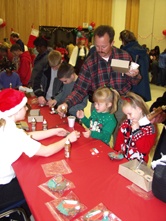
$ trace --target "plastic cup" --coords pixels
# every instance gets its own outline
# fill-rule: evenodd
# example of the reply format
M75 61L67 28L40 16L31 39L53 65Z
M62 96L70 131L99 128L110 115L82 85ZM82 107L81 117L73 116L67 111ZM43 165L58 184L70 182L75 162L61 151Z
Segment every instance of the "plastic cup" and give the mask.
M75 124L75 121L76 117L74 116L69 116L67 117L68 121L68 126L71 128L73 128Z
M131 62L130 69L130 70L134 70L138 69L139 66L140 65L134 62Z

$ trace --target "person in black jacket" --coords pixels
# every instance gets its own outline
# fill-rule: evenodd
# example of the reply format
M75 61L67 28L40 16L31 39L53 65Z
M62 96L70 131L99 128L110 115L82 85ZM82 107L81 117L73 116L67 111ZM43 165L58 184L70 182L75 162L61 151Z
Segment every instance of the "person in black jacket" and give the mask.
M47 66L48 62L48 55L51 50L53 50L52 48L48 47L48 41L44 38L41 36L39 37L38 37L34 40L33 44L35 48L37 53L38 53L34 61L31 77L30 81L29 79L28 87L32 87L33 89L34 80L37 75L42 75Z
M57 51L53 50L49 52L46 65L45 66L43 69L43 72L38 72L34 78L33 84L32 89L33 87L33 91L37 98L38 102L39 105L43 106L48 104L47 102L51 99L58 94L63 84L57 77L57 71L62 62L62 60L61 53Z
M128 30L124 30L120 32L120 36L119 38L122 42L122 44L121 49L122 49L128 52L131 56L133 61L139 64L139 70L142 77L142 79L139 83L139 84L133 86L131 91L141 96L146 102L151 100L151 95L150 88L148 71L149 69L149 57L147 53L147 50L139 44L133 32L132 32Z
M156 116L156 117L151 120L152 123L163 123L164 126L158 141L155 151L154 155L153 160L156 160L161 158L161 154L162 154L166 155L166 110L164 111ZM156 108L161 106L166 105L166 92L164 92L163 96L162 96L158 98L157 99L152 105L150 108L150 111L152 111Z

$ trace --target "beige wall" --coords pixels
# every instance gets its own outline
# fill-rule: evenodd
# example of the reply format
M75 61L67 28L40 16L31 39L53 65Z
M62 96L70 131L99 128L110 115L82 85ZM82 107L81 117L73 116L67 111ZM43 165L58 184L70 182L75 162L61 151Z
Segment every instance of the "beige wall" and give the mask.
M7 26L0 30L0 42L5 37L9 37L11 32L11 28L20 34L20 38L26 43L27 43L29 35L31 31L31 26L34 22L34 28L38 29L39 25L48 26L78 27L83 24L83 22L89 23L93 21L95 22L97 26L101 24L105 24L112 25L115 29L115 44L118 48L121 43L119 40L119 33L125 28L126 6L126 0L76 0L1 0L0 3L1 16L7 22Z
M111 25L112 11L112 0L0 0L0 9L1 13L0 17L6 20L7 24L6 28L0 28L0 41L5 37L9 37L12 28L19 33L22 40L26 43L31 30L32 23L34 23L34 27L38 29L39 25L46 26L77 27L83 24L83 22L90 23L95 22L97 26L101 24L106 24Z
M7 23L6 27L0 29L0 41L2 41L4 37L9 37L11 32L11 28L20 33L20 36L26 44L31 31L31 26L34 22L34 27L38 29L40 25L69 27L76 27L76 28L84 22L89 23L93 21L95 22L97 26L101 24L105 24L112 25L115 29L115 46L119 47L121 43L119 40L119 32L125 29L126 17L126 6L128 2L131 2L131 6L139 0L70 0L0 0L0 9L1 13L0 18L3 18ZM166 0L140 0L138 35L138 41L142 44L146 44L150 49L159 44L162 52L166 47L166 38L161 32L166 29L165 14L166 4ZM133 24L136 21L131 20Z
M166 47L166 38L162 33L162 31L166 29L166 0L140 0L139 22L138 33L139 34L138 39L140 44L147 44L147 46L151 49L155 47L157 44L160 48L161 53Z
M123 30L125 29L125 22L126 12L126 8L127 0L113 0L112 5L112 24L110 24L114 27L115 31L115 40L114 38L115 42L114 44L116 47L120 47L121 43L121 41L119 41L119 33Z

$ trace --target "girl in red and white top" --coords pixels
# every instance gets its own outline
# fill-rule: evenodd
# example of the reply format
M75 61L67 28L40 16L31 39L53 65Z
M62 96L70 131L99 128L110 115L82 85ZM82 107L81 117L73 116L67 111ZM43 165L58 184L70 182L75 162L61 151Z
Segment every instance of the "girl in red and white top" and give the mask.
M125 115L126 115L127 119L123 121L123 122L120 126L116 140L114 148L114 150L118 151L122 151L125 157L129 160L137 159L141 161L143 160L148 163L148 155L156 140L157 132L155 125L152 124L149 120L147 115L149 114L148 108L142 98L138 95L132 92L128 92L126 96L122 98L122 110Z

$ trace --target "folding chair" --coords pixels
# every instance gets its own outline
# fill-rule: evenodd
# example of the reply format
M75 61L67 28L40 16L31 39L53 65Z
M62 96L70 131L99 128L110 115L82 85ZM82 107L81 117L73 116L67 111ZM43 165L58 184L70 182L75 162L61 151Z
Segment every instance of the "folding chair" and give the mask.
M13 213L18 212L16 213L22 214L24 221L30 221L30 219L28 218L26 213L24 209L20 207L22 206L21 205L25 203L25 199L24 199L22 200L21 200L13 204L12 204L9 206L1 210L0 211L0 218L2 218L8 216Z

